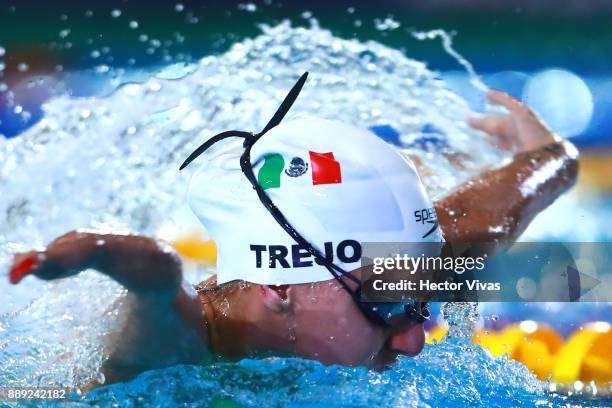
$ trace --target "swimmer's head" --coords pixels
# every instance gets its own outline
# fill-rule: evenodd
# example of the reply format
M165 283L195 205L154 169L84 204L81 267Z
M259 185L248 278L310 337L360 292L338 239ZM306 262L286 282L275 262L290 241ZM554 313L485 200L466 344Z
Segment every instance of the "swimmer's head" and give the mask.
M405 314L399 323L390 327L387 314L358 299L360 282L353 272L361 266L361 242L439 242L441 238L437 225L419 223L415 215L432 207L413 164L392 147L368 131L340 122L308 117L280 123L305 79L305 75L297 83L263 132L255 135L237 131L225 132L214 137L199 148L185 161L182 168L206 150L201 166L191 181L189 197L191 207L217 244L217 279L220 284L238 280L257 284L239 297L247 304L237 308L250 317L240 317L241 321L259 322L249 333L268 333L267 341L278 344L283 341L274 335L288 325L294 332L294 351L299 355L331 363L366 364L385 360L382 352L399 346L404 354L417 354L424 343L422 320L427 317L417 308L404 307ZM231 142L222 139L234 136L245 139ZM265 343L265 336L253 342Z
M361 242L440 242L440 230L427 223L419 223L415 215L432 207L413 164L395 149L370 132L344 123L313 117L305 117L282 123L269 131L252 146L250 158L253 172L264 192L296 231L322 254L344 270L351 271L360 267ZM278 285L327 281L333 278L328 268L320 263L282 227L263 204L241 169L240 158L244 150L242 140L222 141L201 158L201 166L192 178L189 194L190 206L218 245L217 272L219 284L238 279L254 283Z

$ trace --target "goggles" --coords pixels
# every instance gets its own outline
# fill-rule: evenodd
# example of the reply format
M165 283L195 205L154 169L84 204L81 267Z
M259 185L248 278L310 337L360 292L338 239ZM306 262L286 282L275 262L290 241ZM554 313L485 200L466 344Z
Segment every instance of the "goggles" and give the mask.
M295 242L306 250L316 259L319 264L324 265L329 272L351 297L356 305L368 320L378 325L386 327L394 325L398 322L408 320L412 322L423 322L430 317L426 302L417 302L410 300L395 302L366 302L361 299L362 281L337 265L325 256L299 233L290 223L258 183L251 164L251 148L265 133L279 124L287 113L299 94L307 78L307 71L299 79L287 95L271 119L262 131L256 134L235 130L226 131L212 137L194 151L183 163L180 167L181 171L206 150L219 141L231 137L244 138L243 148L245 149L240 159L241 170L257 194L260 201L281 227L293 238Z

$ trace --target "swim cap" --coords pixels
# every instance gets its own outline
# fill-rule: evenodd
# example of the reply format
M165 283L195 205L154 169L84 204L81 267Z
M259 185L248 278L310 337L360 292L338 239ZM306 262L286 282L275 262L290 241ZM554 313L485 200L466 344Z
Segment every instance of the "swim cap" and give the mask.
M312 117L306 117L279 124L271 129L251 147L251 164L260 186L296 230L319 251L341 268L350 271L360 268L361 242L438 242L442 240L433 208L413 164L396 150L369 131L339 122ZM255 191L241 170L240 157L244 150L241 142L226 142L205 153L201 165L192 178L189 189L189 205L217 244L217 282L222 283L238 279L260 284L290 284L318 282L334 279L327 268L321 265L284 230L261 203ZM430 214L432 223L423 222L423 214Z

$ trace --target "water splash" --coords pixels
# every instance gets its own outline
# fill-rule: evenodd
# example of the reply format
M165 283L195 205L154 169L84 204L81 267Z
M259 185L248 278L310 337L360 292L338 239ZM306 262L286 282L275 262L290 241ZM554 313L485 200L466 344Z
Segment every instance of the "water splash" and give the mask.
M478 306L478 302L446 302L442 308L442 315L449 329L447 334L449 338L466 340L467 341L472 340L479 317Z
M193 167L179 175L177 166L194 148L211 135L226 129L261 129L297 76L308 69L311 78L289 116L316 115L364 127L388 123L400 132L399 150L416 161L428 192L436 199L492 163L497 163L505 156L491 146L483 135L468 128L463 119L471 112L466 102L451 91L424 65L378 43L339 39L321 28L292 28L287 22L276 27L263 27L263 35L235 44L226 54L204 58L195 66L174 68L141 84L126 83L106 98L56 98L45 106L45 118L18 138L0 141L0 249L0 270L7 270L11 252L41 244L68 230L83 227L156 235L164 225L178 222L174 215L185 208L186 185ZM451 364L432 364L445 358L459 363L490 366L483 389L476 387L471 400L488 398L481 391L495 393L514 380L521 391L529 393L535 387L524 370L517 381L507 366L486 359L480 350L464 361L452 342L415 360L407 360L385 375L358 369L327 368L297 359L212 367L211 371L180 367L147 374L124 387L117 385L95 393L90 398L117 398L109 393L151 389L159 384L186 384L190 397L209 398L204 391L213 384L212 396L227 397L234 386L246 400L258 389L275 394L273 401L290 401L295 394L326 401L345 396L342 403L399 400L409 406L411 401L435 402L439 397L436 389L467 384L459 377L474 374L450 372ZM23 384L79 386L97 378L106 351L98 339L110 333L121 320L120 305L125 293L111 281L90 271L70 280L45 283L29 279L13 289L0 282L7 312L0 317L0 377ZM277 384L288 373L315 373L294 386ZM169 392L168 398L187 398L187 394ZM331 389L339 384L347 390L344 394ZM278 370L269 380L261 373ZM435 133L435 142L420 143ZM190 277L195 282L205 271ZM266 404L263 392L257 401ZM329 375L328 386L320 383ZM195 369L201 376L189 377Z
M273 358L262 360L244 360L236 364L223 363L205 367L193 366L179 366L145 373L129 383L112 385L95 390L86 397L86 402L103 405L114 402L129 406L141 405L172 406L178 404L194 404L207 407L222 402L230 406L261 407L301 407L305 406L360 407L385 406L508 406L527 407L543 405L550 406L571 403L571 399L560 396L545 396L545 387L521 364L503 359L494 360L482 349L472 345L467 358L464 344L456 340L449 340L437 346L428 346L418 358L403 358L388 371L377 372L364 369L335 366L324 366L317 362L298 359Z
M469 76L471 84L481 91L485 92L490 89L484 84L474 68L472 63L455 50L453 46L453 41L452 34L440 29L425 31L418 31L411 33L415 38L421 40L432 40L437 38L441 39L444 50L451 56L465 69Z

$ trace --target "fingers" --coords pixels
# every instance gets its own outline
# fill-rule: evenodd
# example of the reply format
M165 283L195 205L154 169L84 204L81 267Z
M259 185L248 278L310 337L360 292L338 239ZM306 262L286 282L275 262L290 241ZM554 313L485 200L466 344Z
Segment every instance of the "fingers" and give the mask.
M487 97L490 102L504 107L510 111L511 113L522 114L530 112L528 108L521 102L512 96L504 92L496 90L491 90L487 92Z
M500 116L490 115L475 117L471 117L467 118L467 122L470 126L474 128L482 131L491 135L502 135L504 128L504 124L505 118Z
M9 280L12 284L16 284L20 282L25 276L33 272L37 268L40 263L40 258L37 252L33 251L15 256L14 263L9 273Z
M470 126L486 133L492 137L492 143L499 148L505 150L511 150L515 147L508 136L508 117L491 115L476 117L468 117L467 122Z

